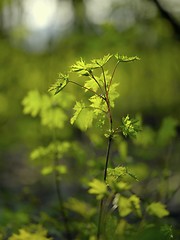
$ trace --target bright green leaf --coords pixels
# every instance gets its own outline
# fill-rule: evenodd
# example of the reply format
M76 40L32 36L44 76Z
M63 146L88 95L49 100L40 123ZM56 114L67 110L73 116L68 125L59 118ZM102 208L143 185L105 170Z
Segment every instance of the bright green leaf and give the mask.
M42 100L41 96L37 90L33 90L29 92L27 96L23 99L22 103L24 107L23 111L25 115L26 114L31 114L32 117L38 116L36 115L40 112L41 108L41 100Z
M89 184L90 189L89 190L88 192L91 194L93 194L97 195L97 199L99 200L103 198L106 195L107 191L107 187L105 183L97 179L93 179Z
M115 56L118 61L121 62L129 62L137 60L140 60L140 58L136 56L130 57L123 55L119 55L118 52Z
M52 91L54 92L54 96L55 95L61 91L65 86L66 88L67 83L68 85L69 79L69 75L64 75L66 74L59 73L59 77L57 81L50 87L48 91Z
M88 130L86 129L92 126L93 118L94 118L94 114L93 111L88 109L89 108L86 108L84 103L80 102L76 102L76 103L73 109L75 110L75 112L73 116L70 121L72 125L75 121L77 125L82 131Z
M136 137L137 133L142 130L141 129L141 128L137 120L135 119L130 119L129 115L126 115L128 116L122 118L122 124L121 129L124 136L128 136L128 135L132 137Z
M169 211L167 210L165 205L160 202L154 202L149 205L148 206L146 209L147 212L151 215L153 215L159 218L162 218L169 215Z
M106 54L103 58L95 59L92 60L92 63L96 65L94 66L100 67L104 66L112 57L114 55L109 54L107 56Z

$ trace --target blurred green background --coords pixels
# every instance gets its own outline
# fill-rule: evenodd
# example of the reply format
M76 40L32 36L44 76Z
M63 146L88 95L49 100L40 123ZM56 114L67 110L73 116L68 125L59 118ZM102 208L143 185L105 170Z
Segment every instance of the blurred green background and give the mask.
M118 117L128 113L132 115L138 114L142 116L143 121L146 126L144 135L136 142L138 149L132 148L131 154L135 155L140 162L148 160L148 165L155 169L161 164L161 160L169 156L168 167L171 171L171 182L173 186L174 195L170 206L178 219L180 213L178 209L180 197L179 186L180 179L178 175L179 171L179 162L180 144L179 140L180 96L180 2L174 0L168 1L162 0L50 0L0 0L0 7L0 195L0 218L1 226L11 227L19 223L11 221L13 212L16 211L16 219L21 223L29 222L29 215L24 213L33 211L29 203L27 211L27 202L31 202L33 206L39 206L38 192L42 189L41 195L48 199L46 195L46 187L52 184L49 178L50 183L44 182L41 178L37 169L29 161L29 154L32 149L48 139L48 131L44 128L39 127L39 121L23 114L22 100L27 95L28 91L37 89L41 94L46 93L51 84L56 80L59 72L63 72L77 60L81 57L87 60L104 56L105 54L118 52L122 55L138 56L142 59L137 63L121 65L117 73L120 83L119 89L120 93ZM154 142L156 138L155 132L162 128L163 119L168 119L164 124L165 134L161 133L163 139L167 136L168 141L164 142L163 149L157 150ZM70 132L67 138L75 138L76 132ZM30 192L29 188L33 187L34 193Z

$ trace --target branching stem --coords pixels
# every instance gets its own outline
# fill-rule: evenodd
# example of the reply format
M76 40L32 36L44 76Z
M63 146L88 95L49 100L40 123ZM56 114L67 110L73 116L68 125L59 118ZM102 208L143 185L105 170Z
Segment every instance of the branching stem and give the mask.
M99 94L91 89L84 86L78 83L71 80L68 81L80 87L85 89L85 90L89 91L98 96L104 100L105 100L104 96Z

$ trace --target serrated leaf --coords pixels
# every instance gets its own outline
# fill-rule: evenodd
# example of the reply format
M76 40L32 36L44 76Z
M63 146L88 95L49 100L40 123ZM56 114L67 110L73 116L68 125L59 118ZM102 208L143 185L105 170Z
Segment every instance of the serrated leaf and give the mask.
M84 87L89 88L87 89L92 89L95 93L98 89L98 86L94 79L90 78L92 79L86 81L84 85ZM85 93L86 92L89 90L85 89ZM97 77L96 78L97 80Z
M151 215L153 215L159 218L162 218L169 215L169 211L167 210L165 205L160 202L154 202L150 204L146 209L147 212Z
M70 120L70 123L73 124L74 124L74 123L78 117L81 112L84 107L85 109L85 104L82 102L80 102L76 101L76 103L73 109L75 111L73 116Z
M132 118L131 120L128 114L127 116L122 118L122 122L121 129L124 136L128 136L128 135L132 137L136 137L137 133L142 130L141 129L139 122L138 124L138 120Z
M114 83L112 84L111 85L109 91L109 99L111 107L114 107L114 103L115 99L117 99L119 96L119 92L118 94L117 88L119 84L120 83Z
M79 73L80 76L89 76L91 71L92 71L92 69L96 68L91 65L93 64L86 64L84 60L81 58L81 59L71 66L71 70L72 72L76 72Z
M118 179L123 177L123 176L127 174L126 168L121 166L113 168L108 168L107 171L107 182L113 181L114 182L118 181Z
M121 62L129 62L137 60L140 60L140 58L136 56L130 57L123 55L119 55L118 52L115 56L118 61Z
M96 115L103 113L101 112L105 112L107 111L107 107L104 100L100 97L96 95L93 95L93 96L89 98L90 103L91 101L90 107L92 107L95 114Z
M94 115L93 111L88 109L89 108L86 108L84 103L82 102L76 102L76 103L73 109L75 110L75 112L73 116L70 121L71 124L74 124L76 121L77 126L83 131L88 130L86 129L92 126L93 119L94 117Z
M57 81L50 87L48 91L53 91L55 96L57 94L61 91L61 90L65 88L69 81L69 75L64 74L60 73L59 72L59 77Z
M36 117L40 111L41 109L41 101L42 99L40 94L37 90L33 90L29 92L28 92L27 96L23 99L22 103L24 107L23 112L25 114L29 114L33 117Z
M97 195L97 199L99 200L103 198L106 195L107 191L107 187L105 183L97 179L93 179L89 184L90 189L87 191L91 194L93 194Z
M92 62L95 66L100 67L104 66L112 57L114 55L108 54L106 55L102 58L97 59L93 59Z

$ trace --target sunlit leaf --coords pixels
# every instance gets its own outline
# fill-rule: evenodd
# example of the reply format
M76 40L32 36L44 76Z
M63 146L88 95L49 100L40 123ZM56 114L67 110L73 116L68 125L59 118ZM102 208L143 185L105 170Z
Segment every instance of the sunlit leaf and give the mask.
M121 129L124 136L128 136L128 135L132 137L136 137L137 133L142 130L141 129L141 128L138 122L138 120L132 118L131 120L128 114L127 116L122 118L122 122Z
M93 179L89 184L90 189L87 191L91 194L95 194L98 200L102 199L106 194L107 192L107 187L105 183L97 179Z
M114 103L115 99L117 99L119 96L119 92L118 94L117 88L119 84L120 83L114 83L112 84L111 85L109 91L109 99L111 107L114 107Z
M91 103L90 105L93 109L95 115L102 114L100 113L105 112L107 111L107 107L104 100L100 97L96 95L93 95L93 96L89 98L89 100Z
M129 62L137 60L140 60L140 58L136 56L130 57L123 55L119 55L118 52L115 56L118 61L121 62Z
M83 131L88 130L86 129L92 126L92 124L94 116L94 114L92 110L88 108L86 108L84 103L82 102L76 102L76 103L73 109L75 110L74 114L70 121L72 125L73 124L76 122L77 126Z
M162 218L169 215L169 211L167 210L165 205L163 203L159 202L152 202L146 209L147 212L151 215L153 215L159 218Z
M32 225L34 226L30 226L27 230L27 228L23 228L19 229L19 233L15 234L14 234L7 240L33 240L31 239L36 240L52 240L52 238L51 237L47 237L47 230L45 229L40 225Z
M119 207L118 205L119 209L119 213L121 217L124 217L130 214L130 213L134 213L138 215L140 217L142 215L141 210L140 204L140 200L137 196L133 194L133 195L128 198L121 195L119 195L119 202L118 200Z
M103 58L95 59L92 60L92 63L96 65L94 66L100 67L104 66L112 57L114 55L109 54L107 56L106 54Z
M41 101L42 99L40 93L36 90L32 90L32 92L31 90L23 100L22 103L24 107L23 111L25 115L26 114L31 114L32 118L33 117L37 116L41 109Z
M92 67L93 68L91 64L86 64L84 60L81 58L81 59L71 66L71 70L72 72L76 72L79 73L80 76L89 76L91 71L92 71Z
M65 88L69 81L69 75L67 75L60 73L59 76L58 80L50 87L48 91L53 91L55 96L57 94L64 88Z

